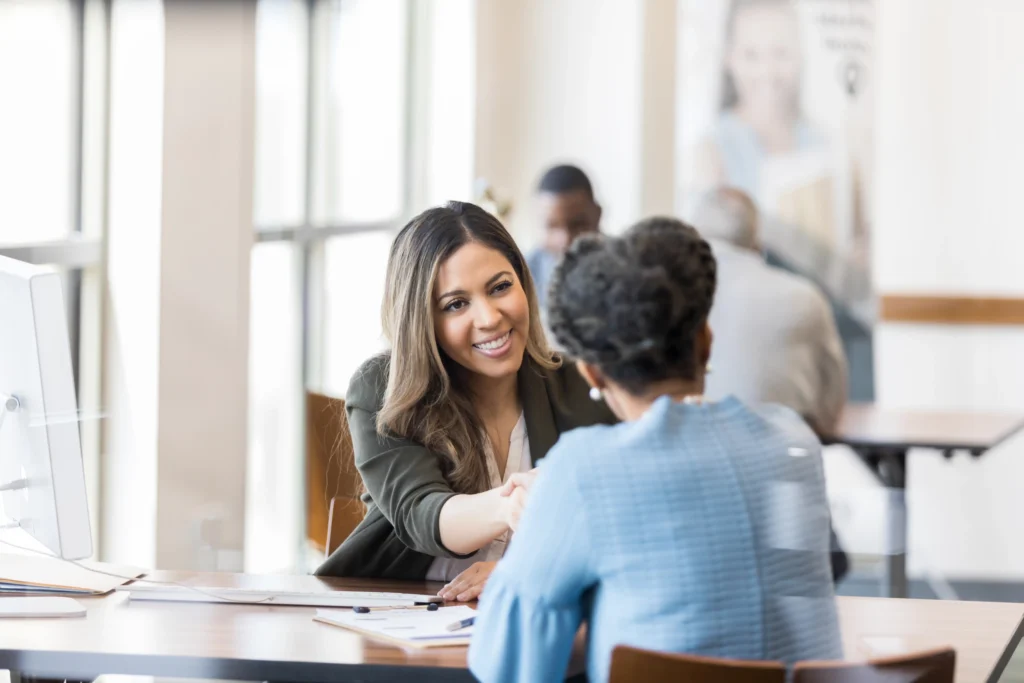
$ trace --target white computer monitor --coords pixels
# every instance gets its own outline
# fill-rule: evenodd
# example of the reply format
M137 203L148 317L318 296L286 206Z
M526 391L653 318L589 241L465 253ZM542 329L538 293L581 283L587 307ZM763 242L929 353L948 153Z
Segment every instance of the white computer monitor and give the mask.
M79 419L62 286L58 272L0 256L0 527L18 526L53 553L63 559L83 559L92 555L92 540L79 427Z

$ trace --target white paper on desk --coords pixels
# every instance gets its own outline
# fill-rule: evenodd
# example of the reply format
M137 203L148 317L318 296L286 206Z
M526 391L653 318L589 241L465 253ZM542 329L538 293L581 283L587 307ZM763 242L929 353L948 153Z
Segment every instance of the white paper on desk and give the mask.
M0 554L0 581L8 590L15 585L24 586L26 591L30 592L37 588L50 592L66 589L70 592L100 594L108 592L131 579L122 577L139 577L145 571L135 567L121 566L89 561L74 563L51 557L10 554Z
M867 650L868 657L884 657L905 654L910 651L904 638L896 636L865 636L860 639L863 645Z
M368 613L361 614L346 610L333 610L321 609L317 610L317 619L335 625L359 631L371 635L378 635L390 639L414 642L439 642L449 640L464 640L469 638L474 630L472 626L453 631L446 630L449 625L477 615L477 611L467 606L443 607L435 611L416 609L374 610Z

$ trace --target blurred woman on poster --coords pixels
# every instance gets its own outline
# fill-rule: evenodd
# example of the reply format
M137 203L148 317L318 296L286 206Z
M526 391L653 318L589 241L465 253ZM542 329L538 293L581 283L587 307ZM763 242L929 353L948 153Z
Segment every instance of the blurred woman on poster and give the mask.
M727 15L720 106L716 121L693 153L695 189L699 191L722 185L737 187L759 200L769 213L808 232L820 242L834 247L833 162L826 137L809 122L801 109L801 79L803 68L799 16L791 0L733 0Z

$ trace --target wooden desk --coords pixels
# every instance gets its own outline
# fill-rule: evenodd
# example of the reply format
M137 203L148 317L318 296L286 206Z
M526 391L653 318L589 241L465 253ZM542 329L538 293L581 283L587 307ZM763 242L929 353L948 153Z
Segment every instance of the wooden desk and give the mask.
M956 681L966 683L997 682L1024 634L1024 605L1016 603L998 603L839 597L838 604L846 660L863 660L893 654L889 647L905 653L950 646L956 650Z
M372 682L415 680L419 683L474 680L466 668L466 647L404 650L339 628L312 621L316 608L142 601L130 601L125 594L116 593L99 598L82 599L89 609L86 618L0 620L0 667L36 677L89 681L102 673L171 677L307 683L330 683L354 680ZM442 584L327 579L290 577L300 588L321 583L341 589L436 594ZM191 581L204 586L244 586L262 578L240 575L157 572L151 577L158 580Z
M165 677L293 681L297 683L332 683L346 681L473 681L466 667L466 647L408 651L345 630L312 621L314 608L268 607L245 605L129 601L124 594L82 600L90 609L84 619L33 619L0 621L0 668L38 677L89 680L101 674L147 675ZM911 650L950 644L957 649L958 681L995 681L1024 633L1024 605L1005 603L973 603L842 597L837 599L847 658L861 660L879 654L872 649L882 642ZM420 592L437 590L438 584L334 580L323 581L340 589ZM196 580L202 585L239 585L253 579L239 575L202 575L160 572L152 578L168 580ZM295 582L321 581L310 577L293 577ZM580 663L583 653L578 647L573 660Z
M1024 427L1024 414L1007 414L945 411L916 411L889 409L872 404L851 404L845 409L835 436L825 442L849 445L892 493L889 522L886 532L886 560L881 594L891 597L905 597L907 593L906 566L906 540L907 520L905 498L907 453L914 448L935 449L950 458L955 451L965 451L976 457L1005 441Z

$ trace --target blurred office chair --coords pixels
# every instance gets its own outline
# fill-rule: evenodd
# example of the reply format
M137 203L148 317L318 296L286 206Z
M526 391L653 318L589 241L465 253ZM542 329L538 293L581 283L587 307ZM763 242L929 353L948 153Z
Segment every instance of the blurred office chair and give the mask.
M619 645L613 650L609 683L624 683L643 680L648 683L676 683L682 681L689 683L785 683L786 671L784 664L777 662L743 661L670 653L657 652Z
M316 548L329 554L347 537L364 516L365 508L359 498L362 482L354 463L354 454L343 400L307 391L306 470L307 538Z
M794 683L954 683L955 651L949 648L935 650L921 652L903 656L872 660L866 663L830 662L818 662L810 661L797 663L794 670Z

